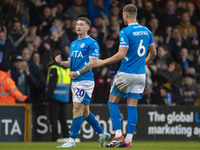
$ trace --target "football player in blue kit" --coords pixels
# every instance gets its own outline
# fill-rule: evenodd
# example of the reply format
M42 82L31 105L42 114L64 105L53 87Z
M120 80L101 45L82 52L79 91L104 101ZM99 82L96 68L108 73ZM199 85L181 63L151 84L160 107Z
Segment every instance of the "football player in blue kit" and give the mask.
M71 89L73 96L73 121L71 127L70 136L69 141L58 147L60 148L69 147L76 147L75 140L81 127L84 118L88 122L99 135L100 146L102 147L106 145L106 143L110 137L110 133L105 133L97 120L96 120L94 115L90 112L89 105L92 94L94 87L94 78L93 74L92 69L94 62L99 56L99 46L97 42L88 35L88 32L90 28L91 24L90 20L85 17L78 17L76 25L76 32L78 35L78 39L72 42L70 47L70 51L68 61L62 61L60 55L56 56L56 61L63 66L72 68L69 75L72 79Z
M130 148L134 131L137 123L137 107L138 99L141 99L145 86L145 65L152 61L156 55L156 51L151 31L148 28L138 24L136 19L137 15L137 7L132 4L127 4L123 9L123 18L125 25L129 25L120 31L119 40L120 40L119 49L117 53L111 57L104 60L99 59L95 61L95 67L99 67L105 65L112 64L121 61L121 65L114 79L113 84L111 88L108 105L109 106L110 116L115 131L115 135L110 143L105 147L121 147ZM118 103L119 103L122 97L127 98L127 108L128 112L127 125L127 134L125 138L122 133L121 126L121 118L120 111L118 107ZM149 50L148 56L147 53L148 48Z

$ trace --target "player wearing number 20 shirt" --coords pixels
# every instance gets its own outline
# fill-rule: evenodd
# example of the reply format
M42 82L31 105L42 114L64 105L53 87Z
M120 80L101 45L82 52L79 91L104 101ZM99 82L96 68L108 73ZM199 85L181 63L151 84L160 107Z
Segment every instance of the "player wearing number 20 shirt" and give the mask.
M70 53L68 58L70 61L70 65L71 71L77 71L81 69L89 62L89 58L94 58L98 59L99 55L99 46L97 42L92 38L88 35L86 37L80 40L78 39L72 42L70 48ZM94 81L94 79L93 75L92 70L91 70L87 72L78 76L78 77L72 80L74 82L76 82L86 80Z
M69 56L70 64L71 71L75 71L74 72L81 70L89 61L89 58L94 58L98 59L99 55L99 48L100 50L98 43L88 35L86 37L80 40L78 39L72 42L70 48L70 52ZM73 101L75 102L82 103L87 105L90 103L90 99L94 88L94 78L92 70L88 70L90 71L84 73L84 74L79 75L79 76L72 80L72 85L71 87L73 95Z
M120 33L119 37L120 43L119 47L128 47L128 50L125 58L121 61L121 65L115 78L111 89L111 93L114 95L121 97L129 97L137 99L141 99L145 86L145 59L147 54L148 46L152 45L154 44L153 37L151 32L148 28L141 25L137 23L134 23L130 24L121 30ZM120 91L116 90L119 89Z

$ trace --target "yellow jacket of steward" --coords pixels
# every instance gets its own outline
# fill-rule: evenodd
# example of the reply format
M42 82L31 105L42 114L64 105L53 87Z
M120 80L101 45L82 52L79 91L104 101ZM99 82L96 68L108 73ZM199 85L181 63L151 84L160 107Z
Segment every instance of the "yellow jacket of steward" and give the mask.
M51 65L48 71L47 80L47 88L46 97L52 96L50 97L61 102L65 103L69 102L70 87L71 79L69 76L70 70L70 68L65 69L62 67L55 64L53 65Z

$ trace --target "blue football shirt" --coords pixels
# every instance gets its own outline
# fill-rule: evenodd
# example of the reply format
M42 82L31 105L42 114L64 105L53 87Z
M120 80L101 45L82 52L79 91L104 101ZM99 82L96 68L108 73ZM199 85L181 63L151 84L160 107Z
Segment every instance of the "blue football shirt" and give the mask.
M100 49L98 44L94 39L89 36L86 36L86 37L80 40L78 39L72 42L70 46L70 51L68 59L70 60L70 63L71 71L78 71L84 67L89 61L89 58L98 58L99 56L99 49ZM84 80L89 80L94 81L94 77L93 75L92 68L91 70L85 73L78 76L77 78L72 80L74 82L76 82Z
M139 74L144 74L145 72L145 59L147 54L148 48L149 45L153 45L154 44L153 37L151 32L148 28L141 25L137 23L131 23L133 24L128 24L130 25L126 27L121 30L120 33L119 37L120 43L119 47L127 47L129 48L127 52L126 57L121 61L121 65L119 69L120 72L130 73Z

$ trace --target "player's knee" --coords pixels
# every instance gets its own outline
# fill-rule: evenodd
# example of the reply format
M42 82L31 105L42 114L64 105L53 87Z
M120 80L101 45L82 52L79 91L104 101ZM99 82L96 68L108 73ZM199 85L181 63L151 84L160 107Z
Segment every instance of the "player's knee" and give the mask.
M86 119L89 115L90 111L89 110L85 110L83 114L83 118Z
M107 102L118 103L119 103L119 100L113 99L111 99Z
M83 115L83 112L82 108L76 107L74 107L73 110L73 114L74 118L78 117Z

